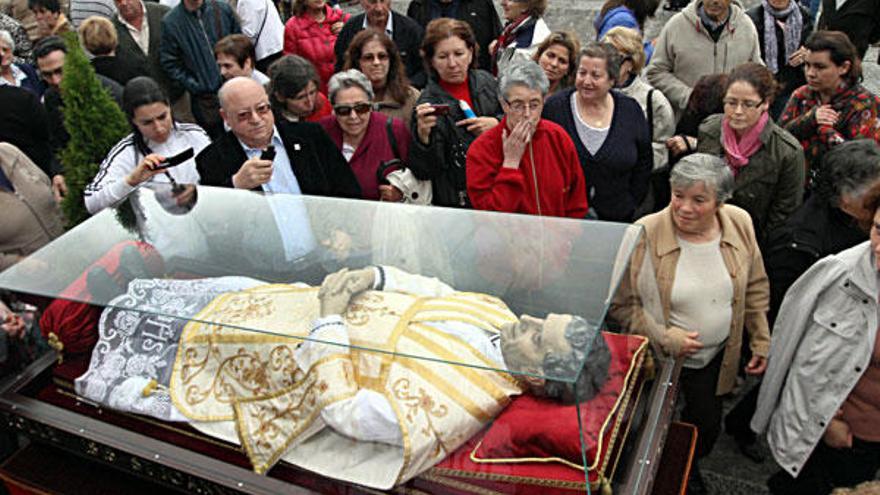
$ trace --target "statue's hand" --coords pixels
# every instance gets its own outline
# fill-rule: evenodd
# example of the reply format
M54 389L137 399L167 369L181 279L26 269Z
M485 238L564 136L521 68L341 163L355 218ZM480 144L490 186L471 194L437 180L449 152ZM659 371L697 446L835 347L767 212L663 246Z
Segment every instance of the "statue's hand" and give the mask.
M373 268L367 268L351 271L345 268L338 272L328 275L322 284L318 294L322 317L344 313L354 296L373 287L375 277Z

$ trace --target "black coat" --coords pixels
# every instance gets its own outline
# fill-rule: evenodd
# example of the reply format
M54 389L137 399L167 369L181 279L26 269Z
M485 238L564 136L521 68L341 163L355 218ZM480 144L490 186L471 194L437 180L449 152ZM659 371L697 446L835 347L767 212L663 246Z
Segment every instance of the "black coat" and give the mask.
M183 92L182 86L170 80L161 67L159 59L161 34L162 30L162 18L170 9L163 5L149 1L143 2L146 10L145 20L149 27L150 36L148 49L149 53L145 55L126 28L116 15L112 20L118 34L118 45L116 51L117 58L128 61L137 66L143 67L145 71L165 89L172 101L180 97Z
M455 123L466 118L457 100L444 90L437 81L431 79L420 95L417 103L445 104L450 106L450 112L439 119L431 134L430 143L426 146L418 139L417 121L414 117L410 125L413 138L409 151L409 167L416 177L423 180L432 180L433 204L441 206L466 207L470 206L466 191L466 154L469 146L476 139L474 135ZM498 99L497 82L490 73L480 70L470 70L469 75L469 88L476 116L489 116L501 119L502 110Z
M454 18L467 22L473 29L478 46L479 44L478 67L485 70L491 70L492 64L492 59L488 50L489 44L499 36L502 28L497 12L491 0L458 0L458 5L453 14ZM435 18L443 17L442 12L434 4L440 3L436 0L412 0L407 10L407 16L411 18L424 28Z
M300 122L302 123L277 123L277 128L291 162L293 172L303 194L309 195L354 198L361 198L360 188L355 176L336 146L318 124ZM201 185L233 188L232 177L247 159L245 152L238 140L232 132L228 131L201 152L196 158L196 163Z
M128 81L136 77L143 76L152 77L152 74L146 65L138 64L131 58L127 58L116 56L101 56L92 58L91 62L97 74L102 75L117 82L124 88Z
M53 158L52 151L48 144L50 136L47 114L40 102L38 96L27 90L9 85L1 85L0 90L0 141L7 142L16 146L44 172L50 177L58 173L53 168Z
M420 48L424 34L423 28L412 19L396 12L392 11L393 34L392 38L400 53L410 84L417 88L421 88L425 86L427 80L420 52ZM345 53L355 35L363 29L365 14L363 13L352 17L344 25L337 38L334 48L336 61L334 72L341 71L344 63Z
M836 0L822 0L822 14L817 24L818 30L835 30L844 32L858 49L859 57L863 59L869 45L880 40L880 0L847 0L838 12L836 5Z
M782 85L770 110L771 117L775 120L780 116L790 96L794 90L806 83L803 65L796 67L788 65L785 53L783 29L777 25L776 28L778 63L779 70L774 79ZM751 19L757 30L762 58L766 61L766 52L764 38L764 18L765 10L762 3L746 11L747 16ZM803 19L803 25L800 38L800 46L804 45L808 37L813 31L813 22L809 12L805 7L798 5Z

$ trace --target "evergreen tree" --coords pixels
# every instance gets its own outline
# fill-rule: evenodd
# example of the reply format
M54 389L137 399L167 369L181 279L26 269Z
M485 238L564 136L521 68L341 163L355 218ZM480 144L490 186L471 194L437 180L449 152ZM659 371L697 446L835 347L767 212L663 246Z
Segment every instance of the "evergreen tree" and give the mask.
M67 49L61 90L64 106L64 125L71 138L61 155L68 192L62 203L62 209L66 217L68 229L89 218L89 214L85 207L83 193L85 187L97 174L100 165L109 150L131 131L127 119L107 90L102 85L79 43L76 32L65 34Z

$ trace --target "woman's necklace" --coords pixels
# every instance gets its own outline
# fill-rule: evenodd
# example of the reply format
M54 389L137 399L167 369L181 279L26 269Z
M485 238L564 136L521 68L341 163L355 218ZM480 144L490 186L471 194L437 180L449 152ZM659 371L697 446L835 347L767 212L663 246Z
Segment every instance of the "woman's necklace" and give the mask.
M611 118L613 111L613 99L609 102L610 95L607 95L605 102L589 105L583 104L577 96L576 102L579 115L583 121L593 128L603 129L609 127Z

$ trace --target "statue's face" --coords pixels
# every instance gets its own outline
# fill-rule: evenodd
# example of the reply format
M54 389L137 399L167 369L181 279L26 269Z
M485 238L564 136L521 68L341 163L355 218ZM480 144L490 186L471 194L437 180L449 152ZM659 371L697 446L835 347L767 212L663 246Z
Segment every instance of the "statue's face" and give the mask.
M545 319L540 319L525 314L515 323L503 326L501 333L501 348L505 361L509 370L524 373L542 375L544 358L549 351L557 355L567 355L571 353L572 349L565 335L566 328L572 319L570 315L559 315L551 314Z

